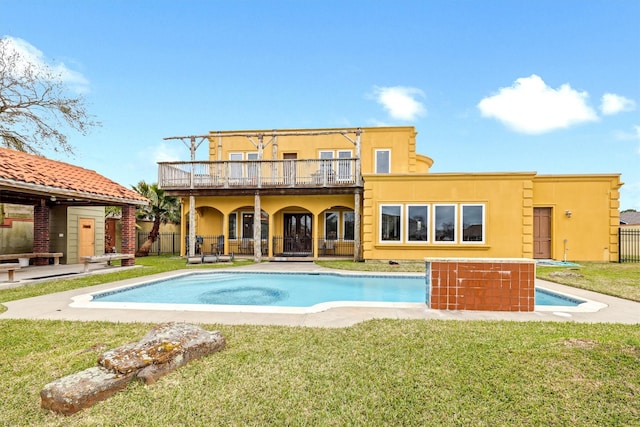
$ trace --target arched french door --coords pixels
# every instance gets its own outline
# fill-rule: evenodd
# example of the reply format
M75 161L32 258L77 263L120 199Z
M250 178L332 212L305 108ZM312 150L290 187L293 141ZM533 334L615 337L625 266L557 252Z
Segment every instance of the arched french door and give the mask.
M312 216L310 213L284 213L284 256L307 256L312 255L313 243Z

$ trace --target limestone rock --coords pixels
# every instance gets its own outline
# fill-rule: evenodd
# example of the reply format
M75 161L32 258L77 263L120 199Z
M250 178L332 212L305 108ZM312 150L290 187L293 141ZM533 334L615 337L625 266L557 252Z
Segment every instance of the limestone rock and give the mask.
M107 398L124 388L133 377L133 373L125 375L116 373L101 367L93 367L83 371L64 377L46 385L40 393L41 401L41 407L66 415L70 415Z
M133 378L139 378L147 384L152 384L160 377L184 365L190 361L223 349L227 343L224 337L219 331L210 332L193 325L173 322L158 325L144 336L139 342L125 345L105 352L98 359L98 366L57 380L45 386L41 393L41 407L68 415L90 406L109 397L126 386Z

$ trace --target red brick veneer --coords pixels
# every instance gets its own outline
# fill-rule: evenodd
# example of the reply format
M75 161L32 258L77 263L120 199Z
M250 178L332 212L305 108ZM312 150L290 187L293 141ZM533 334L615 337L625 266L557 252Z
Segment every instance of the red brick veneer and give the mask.
M34 225L33 248L33 252L38 253L45 253L50 252L50 223L49 225L50 217L50 210L48 206L35 205L34 208ZM49 265L49 258L35 258L34 263L36 265Z
M427 284L430 288L428 306L433 309L454 310L518 311L533 311L535 304L534 298L535 262L529 259L486 259L426 258Z

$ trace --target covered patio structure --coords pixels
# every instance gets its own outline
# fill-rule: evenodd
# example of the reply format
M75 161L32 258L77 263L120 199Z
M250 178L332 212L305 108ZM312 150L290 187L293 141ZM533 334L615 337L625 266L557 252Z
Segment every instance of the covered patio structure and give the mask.
M122 253L135 254L136 221L135 214L136 206L149 204L148 200L134 191L126 188L92 170L30 154L5 148L0 148L0 203L34 206L33 252L49 252L53 249L51 245L51 212L55 209L65 209L69 207L89 207L120 206L122 210ZM122 260L122 266L135 265L135 258ZM39 258L35 260L35 265L46 265L50 260Z

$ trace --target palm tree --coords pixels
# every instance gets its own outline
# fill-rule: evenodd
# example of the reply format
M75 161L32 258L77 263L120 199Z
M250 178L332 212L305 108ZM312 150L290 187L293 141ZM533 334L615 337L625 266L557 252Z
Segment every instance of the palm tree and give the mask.
M180 223L180 206L177 198L167 195L164 190L160 189L156 183L148 184L144 180L139 182L136 186L132 186L132 189L150 200L151 204L139 207L136 213L137 219L146 220L153 220L153 226L146 241L140 246L135 255L138 256L148 256L151 247L158 237L160 225L170 222L176 223Z

